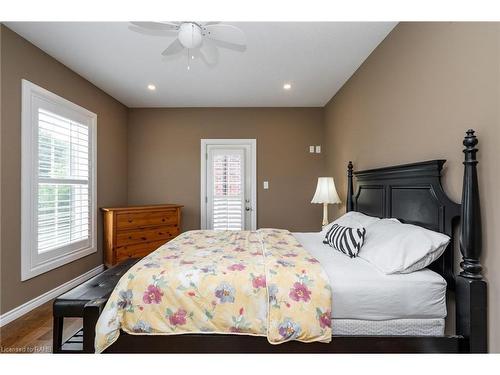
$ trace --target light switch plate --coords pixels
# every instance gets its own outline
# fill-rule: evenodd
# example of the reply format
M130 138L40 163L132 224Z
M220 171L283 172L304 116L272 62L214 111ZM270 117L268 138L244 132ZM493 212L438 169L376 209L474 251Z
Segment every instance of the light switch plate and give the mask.
M269 190L269 183L268 181L264 181L263 184L263 188L267 190L268 188Z
M310 153L314 153L315 151L315 147L313 146L309 146L309 151Z
M321 147L322 146L318 145L316 147L316 153L321 153Z

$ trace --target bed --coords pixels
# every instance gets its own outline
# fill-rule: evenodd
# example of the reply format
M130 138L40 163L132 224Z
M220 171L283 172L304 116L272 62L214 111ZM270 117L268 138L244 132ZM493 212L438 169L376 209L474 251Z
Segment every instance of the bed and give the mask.
M437 273L428 269L407 274L385 275L364 259L360 258L349 258L339 252L334 251L326 244L322 242L324 235L320 233L293 233L299 242L321 263L328 275L332 291L332 325L333 335L351 335L368 336L372 335L399 336L444 336L446 309L446 296L447 282Z
M165 336L120 331L113 339L111 345L104 346L105 352L159 352L182 353L197 352L226 353L251 352L258 353L321 352L325 353L346 352L486 352L486 284L481 275L481 229L476 166L477 141L473 131L469 130L464 140L465 166L462 205L452 202L443 191L440 180L444 159L355 172L352 163L348 165L347 211L355 211L376 217L391 218L446 234L452 238L443 255L427 269L403 275L383 275L362 259L350 259L331 251L326 251L317 233L278 234L300 244L322 267L328 276L329 286L323 284L322 289L331 289L333 308L329 309L324 305L326 299L318 303L321 319L327 311L332 322L327 325L323 319L321 326L324 330L308 343L298 341L296 335L270 345L271 340L259 335L202 332L177 334ZM444 335L444 324L447 294L455 297L457 326L455 335ZM461 272L455 273L454 231L461 218L460 249L462 255ZM84 313L88 326L97 321L105 306L91 303ZM142 267L152 260L147 259L142 262ZM354 193L354 176L358 190ZM184 316L174 316L184 322ZM329 337L325 341L325 331Z

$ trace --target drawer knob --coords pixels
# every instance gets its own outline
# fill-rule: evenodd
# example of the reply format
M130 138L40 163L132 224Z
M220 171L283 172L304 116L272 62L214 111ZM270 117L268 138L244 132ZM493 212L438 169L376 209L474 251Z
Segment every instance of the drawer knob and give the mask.
M147 238L145 237L141 237L142 240L147 240Z
M165 222L165 218L162 218L162 222Z
M128 220L129 224L130 223L133 221L130 217Z

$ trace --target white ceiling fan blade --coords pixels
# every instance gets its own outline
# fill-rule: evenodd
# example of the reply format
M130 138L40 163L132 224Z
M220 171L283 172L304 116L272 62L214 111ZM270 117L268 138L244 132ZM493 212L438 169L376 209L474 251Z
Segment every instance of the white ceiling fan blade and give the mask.
M201 25L203 26L207 26L219 24L222 22L219 21L211 21L207 22L202 22Z
M246 46L246 38L244 32L236 26L225 24L216 24L212 25L204 26L205 33L206 37L212 39L236 45L242 46Z
M176 30L179 28L179 24L170 22L131 22L131 24L144 29L153 30Z
M247 49L246 45L244 45L234 44L218 40L205 38L207 39L204 40L209 40L214 43L215 46L219 48L229 49L235 51L239 52L243 52Z
M175 30L156 30L146 29L133 25L131 25L127 28L130 30L137 33L150 36L158 36L162 37L167 36L175 36L179 33Z
M202 45L199 50L202 60L208 65L215 65L218 61L218 51L217 47L209 40L207 39L205 40L204 40Z
M177 39L171 43L162 53L163 56L170 56L178 53L182 51L184 48L178 39Z

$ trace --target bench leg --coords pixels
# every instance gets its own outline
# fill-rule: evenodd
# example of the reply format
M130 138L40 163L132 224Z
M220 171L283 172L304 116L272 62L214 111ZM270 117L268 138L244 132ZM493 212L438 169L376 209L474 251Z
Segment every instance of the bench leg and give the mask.
M95 328L100 315L108 299L99 298L91 301L86 304L84 308L83 317L83 353L94 353Z
M63 329L64 317L58 317L54 316L53 319L53 343L52 352L55 353L60 353L62 348L62 341Z

